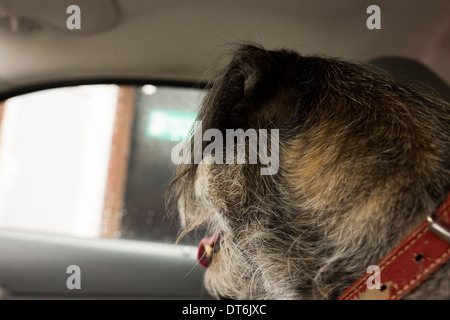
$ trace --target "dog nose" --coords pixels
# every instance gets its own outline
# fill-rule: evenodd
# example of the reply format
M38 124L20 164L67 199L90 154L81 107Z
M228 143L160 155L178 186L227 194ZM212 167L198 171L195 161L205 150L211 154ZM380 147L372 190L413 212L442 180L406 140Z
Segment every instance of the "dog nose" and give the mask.
M203 238L200 242L198 248L197 259L200 265L204 267L204 268L208 268L211 262L212 258L213 249L218 237L218 233L217 230L213 236L214 237L207 238Z

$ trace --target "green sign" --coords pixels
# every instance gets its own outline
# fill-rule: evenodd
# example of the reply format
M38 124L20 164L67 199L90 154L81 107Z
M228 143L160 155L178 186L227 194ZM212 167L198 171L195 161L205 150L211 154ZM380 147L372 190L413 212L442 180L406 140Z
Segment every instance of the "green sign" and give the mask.
M189 133L197 114L194 112L189 112L161 109L151 109L148 118L148 124L146 132L148 137L156 139L172 141L179 141L188 137Z

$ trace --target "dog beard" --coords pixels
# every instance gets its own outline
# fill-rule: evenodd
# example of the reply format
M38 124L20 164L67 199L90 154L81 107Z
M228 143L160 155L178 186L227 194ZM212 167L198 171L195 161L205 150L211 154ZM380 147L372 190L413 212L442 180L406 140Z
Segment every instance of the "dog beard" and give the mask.
M371 266L385 255L435 209L450 188L450 105L435 94L396 82L383 72L371 66L315 56L302 56L290 50L269 51L254 45L240 45L222 58L215 70L216 76L211 83L198 115L203 135L207 129L216 129L226 135L226 129L279 129L279 169L275 175L261 175L262 163L218 164L205 158L199 163L178 165L176 175L168 190L167 203L172 212L177 205L184 234L199 226L205 226L209 235L217 234L217 238L209 255L209 267L205 275L205 284L209 292L218 297L245 299L334 299ZM421 288L415 298L450 298L450 269L447 264ZM252 146L246 141L246 160Z

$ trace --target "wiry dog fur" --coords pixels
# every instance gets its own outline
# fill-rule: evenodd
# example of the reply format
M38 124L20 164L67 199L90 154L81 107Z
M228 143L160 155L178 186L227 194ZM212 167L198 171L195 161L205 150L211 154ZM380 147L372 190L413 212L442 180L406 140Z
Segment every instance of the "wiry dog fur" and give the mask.
M211 236L217 229L220 233L220 249L215 251L211 265L205 275L206 286L211 293L219 297L261 299L334 299L364 273L369 265L375 264L392 249L442 202L450 187L450 105L436 95L418 91L364 65L314 56L302 56L290 50L268 51L253 45L241 45L229 55L227 62L218 72L202 105L198 118L202 121L203 129L280 129L279 170L275 175L260 175L260 164L233 165L207 164L178 166L176 177L169 190L169 203L177 204L186 232L200 225L206 226ZM448 263L407 298L450 298L450 264Z

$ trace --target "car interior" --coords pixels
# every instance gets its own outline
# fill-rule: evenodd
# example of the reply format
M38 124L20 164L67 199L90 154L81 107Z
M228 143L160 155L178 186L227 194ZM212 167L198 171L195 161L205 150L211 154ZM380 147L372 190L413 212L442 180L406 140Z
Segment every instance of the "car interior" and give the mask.
M431 90L450 102L450 2L446 0L421 1L417 0L376 1L381 11L381 29L367 28L369 1L295 0L272 1L268 0L225 1L101 0L0 0L0 299L212 299L203 286L204 269L197 262L197 243L203 237L201 228L179 238L179 220L165 209L164 194L174 174L175 166L171 159L171 150L177 142L187 137L211 80L210 66L233 44L248 42L257 43L269 49L290 48L304 55L321 55L368 63L398 79Z

